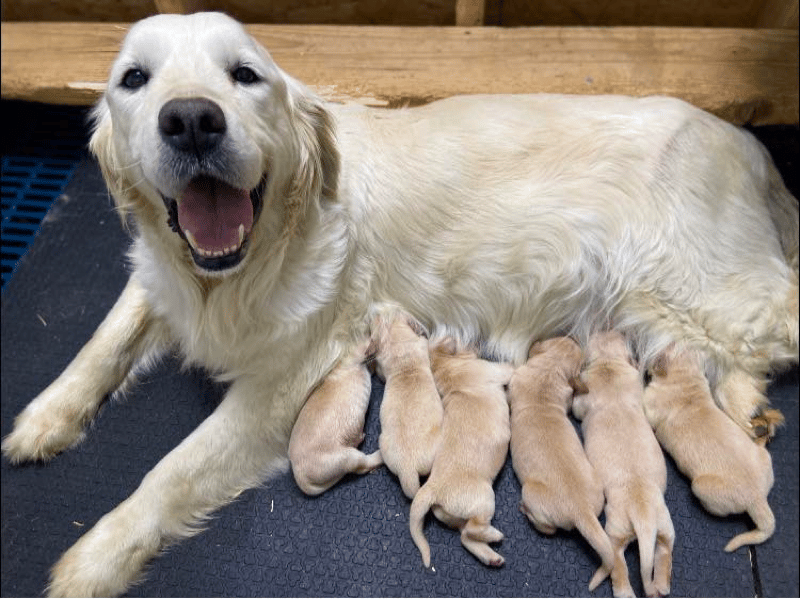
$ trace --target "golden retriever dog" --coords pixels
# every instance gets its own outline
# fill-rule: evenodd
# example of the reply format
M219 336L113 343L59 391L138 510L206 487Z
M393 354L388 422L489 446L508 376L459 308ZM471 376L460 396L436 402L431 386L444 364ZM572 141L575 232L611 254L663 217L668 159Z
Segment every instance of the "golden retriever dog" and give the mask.
M694 351L681 351L673 346L651 366L652 379L644 394L645 412L661 445L674 459L679 469L691 479L693 492L710 513L721 516L747 511L757 528L736 536L725 545L725 551L733 551L745 544L762 543L774 533L775 518L766 498L774 481L771 458L767 450L757 444L715 405L705 375L701 369L702 359ZM698 430L692 425L696 422L703 422L703 428Z
M606 500L606 530L615 552L615 562L611 573L614 596L634 596L628 577L624 551L632 540L638 540L642 582L647 596L664 596L669 594L675 532L664 498L667 480L666 464L663 454L643 411L643 388L639 371L633 366L625 338L617 331L595 334L590 338L586 354L587 366L581 376L586 392L573 398L573 414L581 420L586 454L603 483ZM610 572L604 563L592 579L589 588L594 589Z
M327 490L348 473L364 474L383 464L380 450L367 455L356 448L364 439L363 429L371 391L371 376L365 362L369 341L357 347L353 355L345 358L322 382L306 401L293 427L288 447L288 456L296 483L305 494L316 495Z
M453 339L445 339L432 346L430 355L432 371L445 408L440 442L429 477L412 500L409 518L411 536L419 550L425 567L431 567L430 547L423 530L425 516L431 508L435 516L449 527L460 530L461 541L465 548L487 566L501 566L505 560L487 544L501 541L504 535L490 524L495 512L493 482L506 460L511 435L508 402L505 389L513 373L512 365L479 359L475 352L467 349L459 350Z
M379 447L386 465L399 479L403 491L407 497L413 498L420 486L419 477L430 473L439 442L443 413L443 405L432 374L429 353L429 344L419 323L401 311L389 307L381 310L373 320L372 337L376 352L375 357L378 374L386 381L380 408L381 431L379 438Z
M568 417L573 397L573 383L580 373L583 355L578 343L567 337L557 337L532 345L527 363L516 369L509 384L508 393L511 411L511 437L510 446L513 468L522 486L521 509L538 531L553 535L558 528L569 530L576 528L600 556L604 565L611 571L615 562L614 552L609 539L598 519L605 503L602 481L589 462L577 433Z
M119 594L163 547L197 531L197 522L240 493L287 467L286 452L292 425L309 393L368 331L370 306L381 301L400 305L435 336L448 334L519 366L533 341L567 333L582 341L601 321L627 334L644 366L676 340L702 353L717 403L749 435L773 431L761 385L770 370L798 360L798 210L764 148L748 133L675 99L600 96L508 95L454 97L413 108L392 110L328 103L282 70L239 23L221 14L157 15L131 26L110 72L107 87L95 110L91 148L132 235L130 282L98 330L63 373L21 412L1 448L10 462L45 460L79 442L102 402L142 367L171 349L231 386L215 412L158 463L126 501L102 518L60 559L51 574L53 594Z

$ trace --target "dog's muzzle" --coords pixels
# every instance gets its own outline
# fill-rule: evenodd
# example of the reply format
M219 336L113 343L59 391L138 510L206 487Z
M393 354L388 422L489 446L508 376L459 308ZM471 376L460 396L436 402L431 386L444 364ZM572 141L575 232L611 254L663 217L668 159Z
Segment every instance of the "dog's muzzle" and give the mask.
M187 242L194 262L200 269L211 272L219 272L235 267L243 259L248 239L259 214L267 181L266 173L254 190L238 189L223 180L222 175L225 171L222 148L227 130L225 115L217 104L205 98L184 98L167 101L158 114L158 127L161 138L174 154L173 166L176 176L189 179L189 183L176 199L163 196L169 215L169 226Z

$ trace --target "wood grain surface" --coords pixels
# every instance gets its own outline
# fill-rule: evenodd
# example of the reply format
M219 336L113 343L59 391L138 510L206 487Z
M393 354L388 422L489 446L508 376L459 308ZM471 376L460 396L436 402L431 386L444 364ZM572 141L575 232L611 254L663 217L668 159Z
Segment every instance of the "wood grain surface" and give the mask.
M267 48L280 66L330 100L390 107L418 104L457 94L488 93L535 93L669 95L681 97L734 123L798 123L798 30L649 27L591 28L571 27L508 28L250 25L247 29ZM98 98L127 25L111 23L3 23L0 37L2 44L2 97L63 104L90 104Z

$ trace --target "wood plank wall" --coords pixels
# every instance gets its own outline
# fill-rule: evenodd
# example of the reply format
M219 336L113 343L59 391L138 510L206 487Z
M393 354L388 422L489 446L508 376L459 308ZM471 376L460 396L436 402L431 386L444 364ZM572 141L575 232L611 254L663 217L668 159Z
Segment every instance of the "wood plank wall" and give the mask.
M269 22L266 13L287 22L321 20L326 25L248 25L251 32L269 49L278 64L328 99L389 107L417 104L460 93L563 93L651 95L658 94L677 96L735 123L796 124L800 119L797 0L730 0L724 3L700 0L696 16L713 12L715 23L727 16L746 27L641 26L585 27L574 23L529 27L451 26L490 23L498 4L493 0L431 0L413 3L378 0L304 0L275 0L267 4L248 0L154 0L153 4L138 1L68 0L3 0L1 98L88 106L100 96L111 63L129 23L149 13L191 11L198 8L225 8L247 22ZM570 20L558 10L569 6L578 22L623 18L593 0L539 0L503 0L504 18L528 21L542 17ZM646 19L644 5L651 6L656 13L669 3L674 17L681 6L688 11L688 0L665 3L654 0L620 0L617 4L628 7L630 20ZM355 22L381 20L381 25L330 25L340 19ZM447 20L447 26L410 24L421 18ZM30 11L38 11L34 22L24 22ZM119 14L125 17L117 23L103 21ZM383 22L403 21L404 27Z

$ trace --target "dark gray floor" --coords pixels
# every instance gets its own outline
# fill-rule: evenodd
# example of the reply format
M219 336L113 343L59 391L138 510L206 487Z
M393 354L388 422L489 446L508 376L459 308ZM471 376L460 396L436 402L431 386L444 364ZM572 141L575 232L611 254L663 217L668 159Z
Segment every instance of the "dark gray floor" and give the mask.
M319 498L304 498L288 474L246 494L216 514L205 532L178 545L153 562L145 582L130 592L137 596L587 596L587 583L598 563L592 551L578 535L562 533L548 539L531 528L518 509L519 486L508 463L496 483L497 507L495 525L507 535L497 550L508 560L501 570L486 569L461 547L457 534L431 521L426 528L436 571L425 571L408 533L408 504L394 478L384 469L362 477L349 478ZM167 359L144 377L128 396L105 407L83 444L45 465L13 467L2 461L2 596L36 596L43 591L49 566L87 529L134 490L145 473L213 410L223 391L197 371L179 372L177 360ZM88 338L114 301L127 279L124 255L126 240L95 165L83 163L2 295L2 435L9 433L14 415L61 371ZM788 422L770 446L777 478L770 499L778 521L775 536L752 552L745 547L730 555L721 550L729 538L751 526L746 517L716 518L705 513L670 460L667 500L676 529L672 594L683 596L798 596L798 379L796 369L774 382L769 391L773 404L784 412ZM379 382L375 382L367 427L366 451L377 447ZM641 593L635 545L627 552L634 588ZM594 595L611 596L608 581Z

